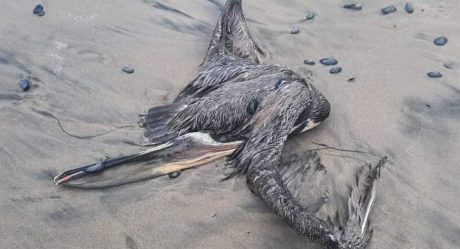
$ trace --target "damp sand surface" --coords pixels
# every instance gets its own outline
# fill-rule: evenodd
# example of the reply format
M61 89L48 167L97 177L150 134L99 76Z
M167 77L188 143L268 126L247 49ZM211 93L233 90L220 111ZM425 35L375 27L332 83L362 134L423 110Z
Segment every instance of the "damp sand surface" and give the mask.
M2 248L172 248L320 248L307 239L298 235L249 191L243 178L219 182L223 175L223 162L184 172L176 180L166 177L106 190L80 191L53 186L52 177L58 172L91 163L107 156L115 157L140 150L126 142L138 142L143 130L137 128L123 129L92 139L79 139L63 134L54 117L60 118L63 127L74 134L87 135L102 133L117 127L136 124L138 114L153 106L169 103L194 76L203 58L213 29L224 1L118 0L43 1L45 16L31 14L37 1L3 1L0 11L0 243ZM360 12L344 9L342 0L314 1L244 0L244 9L253 37L270 54L264 62L283 64L312 77L317 88L326 95L332 105L331 117L315 130L293 138L287 145L288 151L300 151L317 147L313 142L389 156L389 166L383 170L372 220L374 235L370 248L457 248L460 243L460 155L460 31L460 8L456 1L413 0L414 14L404 12L405 2L365 1ZM321 152L322 160L327 169L327 179L315 179L320 187L329 189L332 201L318 215L324 215L345 198L354 173L361 162L355 158L376 162L376 157L330 150ZM330 66L303 64L304 59L316 60L328 57L336 58L343 70L337 74L329 74ZM17 84L22 79L29 79L33 86L24 93ZM380 9L393 3L399 11L383 16ZM434 46L433 39L444 35L450 40L445 46ZM429 71L440 71L444 77L435 79L426 76ZM304 14L310 11L316 14L313 20L307 21ZM135 69L132 74L122 72L123 66ZM294 25L300 32L294 36L289 33Z

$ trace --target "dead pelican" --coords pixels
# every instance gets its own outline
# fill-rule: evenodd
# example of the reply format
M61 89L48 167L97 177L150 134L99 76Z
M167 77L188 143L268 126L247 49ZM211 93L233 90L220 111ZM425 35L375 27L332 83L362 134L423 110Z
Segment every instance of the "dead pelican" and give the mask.
M328 248L365 248L371 235L368 230L369 214L375 195L374 180L378 178L380 167L384 164L385 159L375 166L367 165L359 171L348 203L349 211L347 222L343 226L335 226L316 217L315 214L324 202L318 202L308 206L301 206L295 198L296 189L289 184L289 179L281 168L303 169L319 163L318 154L310 153L280 164L284 145L290 135L313 128L329 116L330 106L325 97L306 79L299 74L285 67L278 65L265 65L260 62L265 53L251 38L243 13L241 0L228 0L216 26L204 61L198 74L178 96L172 104L151 108L143 118L143 125L146 129L145 135L153 147L140 153L116 159L109 159L98 163L64 172L55 178L56 184L66 184L71 186L90 187L104 186L105 181L114 181L99 178L75 184L76 181L100 174L106 169L124 164L130 164L169 158L161 167L151 169L147 175L141 170L132 174L136 180L189 168L208 163L221 157L231 155L230 160L234 166L234 171L229 177L237 174L246 176L249 187L276 213L297 231ZM129 182L127 174L115 180L119 183Z

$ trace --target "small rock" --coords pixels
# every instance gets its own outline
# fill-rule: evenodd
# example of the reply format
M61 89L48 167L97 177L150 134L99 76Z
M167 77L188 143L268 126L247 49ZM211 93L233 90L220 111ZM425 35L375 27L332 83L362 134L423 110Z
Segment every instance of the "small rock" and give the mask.
M315 18L316 14L316 13L309 11L306 13L306 20L313 20Z
M382 14L386 15L397 11L397 9L394 5L390 5L381 9Z
M410 14L412 14L414 11L414 5L412 3L408 2L409 3L406 3L405 7L405 11Z
M331 68L329 72L332 74L336 74L341 72L342 70L342 68L338 66L339 67L335 67Z
M309 65L315 65L315 61L307 59L305 59L304 62L304 64Z
M431 105L429 104L425 104L425 107L429 108L430 109L431 109Z
M324 58L319 61L322 64L327 66L334 65L338 64L338 61L336 59L332 58Z
M25 80L18 81L20 82L18 84L20 88L24 91L26 91L30 89L31 85L30 81L25 79Z
M33 10L33 14L37 15L38 16L42 16L46 13L44 11L44 7L40 4L38 4L38 6L37 4Z
M299 28L295 27L293 27L293 29L289 32L292 34L299 34L300 32Z
M278 89L283 82L283 81L281 78L280 81L279 79L275 85L275 89Z
M347 3L342 6L346 9L355 10L360 10L362 9L362 5L358 3Z
M348 82L352 82L355 81L356 78L355 77L351 77L347 79Z
M427 73L427 76L431 78L441 78L442 76L443 75L439 72L431 72Z
M453 64L451 63L444 63L443 66L448 69L453 69Z
M122 71L128 74L130 74L134 73L134 69L129 67L124 67L123 66Z
M247 113L251 115L255 114L257 110L258 106L258 101L256 99L252 99L248 105L246 109ZM281 81L280 79L279 83ZM278 87L276 86L275 86L276 88Z
M173 179L178 177L181 173L180 171L175 171L177 172L173 172L168 174L169 178Z
M446 44L448 41L448 39L444 36L443 36L436 38L433 42L434 44L438 46L442 46Z

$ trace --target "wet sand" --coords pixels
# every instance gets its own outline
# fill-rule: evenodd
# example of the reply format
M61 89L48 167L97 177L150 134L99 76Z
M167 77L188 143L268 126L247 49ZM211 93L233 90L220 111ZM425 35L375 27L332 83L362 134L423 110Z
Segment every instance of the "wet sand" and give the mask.
M208 1L164 0L125 1L119 0L42 1L46 14L42 17L33 16L32 11L37 2L25 1L3 1L0 11L0 162L0 244L2 248L313 248L320 248L294 232L249 191L243 178L220 182L223 172L222 162L182 173L179 178L172 180L166 177L106 190L80 191L53 186L52 178L55 174L70 168L91 163L107 156L117 156L139 150L125 141L137 142L142 133L141 129L124 129L92 139L77 139L64 134L53 117L58 117L67 130L80 135L98 134L119 126L135 124L139 113L151 106L169 103L194 75L203 58L223 0ZM284 64L305 74L309 68L317 86L333 104L330 118L315 130L294 138L287 146L293 150L316 148L312 141L342 148L369 151L378 155L389 155L390 164L382 172L377 202L371 218L374 235L370 248L457 248L460 243L460 169L458 152L460 148L460 31L460 8L456 1L413 1L416 13L406 14L403 1L366 1L361 12L342 9L342 1L318 1L244 0L244 10L253 36L270 55L266 62ZM338 200L346 194L346 184L351 182L353 173L361 163L356 159L320 154L328 171L326 183ZM318 59L330 56L338 59L343 71L335 75L329 74L329 68L318 64ZM31 90L22 93L16 82L29 76L33 85ZM450 39L446 46L434 46L432 40L442 34ZM381 16L380 8L395 3L398 12ZM329 151L328 154L339 154L376 161L375 157ZM440 71L445 77L431 80L425 74L430 71ZM318 14L313 21L304 21L305 11L313 11ZM125 65L136 69L131 76L120 71ZM317 61L315 66L303 65L304 58ZM300 34L290 35L293 25L300 29ZM451 69L445 68L444 63L451 65Z

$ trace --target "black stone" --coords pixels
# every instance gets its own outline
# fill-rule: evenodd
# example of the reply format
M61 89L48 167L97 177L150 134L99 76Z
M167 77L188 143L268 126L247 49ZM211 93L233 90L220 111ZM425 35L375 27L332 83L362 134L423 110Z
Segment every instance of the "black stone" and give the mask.
M336 59L332 58L324 58L319 61L319 62L324 65L328 66L333 65L337 65L338 63L338 61Z
M351 77L347 79L348 82L352 82L355 81L356 78L355 77Z
M306 13L306 20L313 20L315 18L316 14L313 12L310 11Z
M305 61L304 59L304 64L309 65L315 65L315 61L307 59Z
M43 16L45 14L44 9L44 7L40 4L38 4L38 6L37 4L33 10L33 14L40 16Z
M332 68L331 68L329 72L332 74L336 74L341 72L342 70L342 68L340 67L334 67Z
M289 32L292 34L299 34L300 32L299 28L295 27Z
M134 73L134 69L129 67L124 67L123 66L122 71L128 74L130 74Z
M252 99L248 105L246 109L247 113L251 115L255 114L257 110L258 106L258 101L256 99ZM279 80L277 84L283 81ZM280 87L278 86L280 85L276 86L274 87L276 88Z
M382 14L386 15L392 13L396 12L397 10L397 9L394 5L390 5L381 9Z
M433 41L434 44L438 46L442 46L446 44L448 41L448 39L446 37L442 36L437 38Z
M24 91L26 91L30 89L31 85L31 84L29 80L20 80L18 84L20 88Z
M409 3L406 3L405 7L405 11L410 14L412 14L414 11L414 5L412 3L408 2Z
M360 10L362 9L362 5L358 3L347 3L342 6L346 9L355 10Z
M281 79L279 80L278 81L275 85L275 89L278 89L283 82L283 80Z
M444 63L443 66L448 69L453 69L453 64L451 63Z
M173 172L168 174L169 178L173 179L178 177L181 173L180 171L175 171L177 172Z
M442 76L443 75L439 72L431 72L427 73L427 76L431 78L441 78Z

